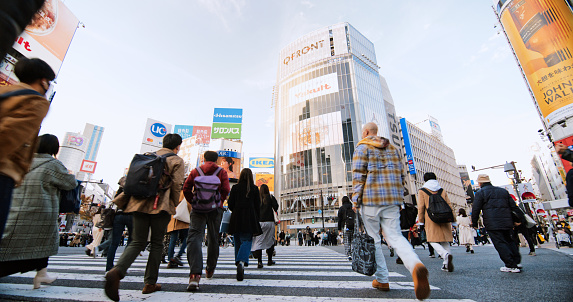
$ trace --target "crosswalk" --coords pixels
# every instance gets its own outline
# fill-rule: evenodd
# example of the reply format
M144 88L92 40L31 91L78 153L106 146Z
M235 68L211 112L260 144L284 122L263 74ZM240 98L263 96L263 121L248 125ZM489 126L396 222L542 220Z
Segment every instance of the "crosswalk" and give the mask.
M251 261L249 266L245 268L245 279L240 282L235 279L236 271L233 248L221 249L218 265L213 279L201 279L199 291L192 293L186 292L189 272L188 266L175 269L167 269L165 264L161 265L158 283L162 284L162 291L147 295L141 293L146 262L147 253L137 259L128 271L128 275L121 281L120 293L121 301L213 301L221 299L228 301L362 301L366 298L375 301L415 301L412 280L405 269L401 272L390 272L390 292L380 292L371 287L372 277L360 275L352 271L350 263L344 256L328 248L321 247L277 246L277 255L273 258L278 264L258 269L255 261ZM0 300L6 299L30 301L109 301L103 291L105 268L105 258L94 259L83 255L51 256L48 269L51 274L57 275L58 280L37 290L32 290L32 282L35 272L14 275L0 279ZM439 293L440 288L431 285L432 293ZM455 301L446 299L436 299L440 301Z

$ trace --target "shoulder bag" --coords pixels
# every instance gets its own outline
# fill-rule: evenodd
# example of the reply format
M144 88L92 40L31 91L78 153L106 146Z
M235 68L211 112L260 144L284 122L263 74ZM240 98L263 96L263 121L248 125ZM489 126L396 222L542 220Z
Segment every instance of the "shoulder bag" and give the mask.
M185 198L179 203L179 204L176 208L176 212L174 216L172 217L174 218L185 223L190 223L190 213L188 209L188 204Z
M359 211L357 211L355 216L354 231L351 247L352 259L352 270L363 275L372 276L376 270L375 247L374 239L365 232L363 222L359 213Z

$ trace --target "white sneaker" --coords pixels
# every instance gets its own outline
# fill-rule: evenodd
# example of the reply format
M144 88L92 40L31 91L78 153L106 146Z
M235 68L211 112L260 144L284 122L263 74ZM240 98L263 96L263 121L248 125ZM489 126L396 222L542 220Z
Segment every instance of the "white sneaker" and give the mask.
M500 270L502 272L521 273L520 272L522 271L518 268L510 268L503 266L505 267L501 267Z

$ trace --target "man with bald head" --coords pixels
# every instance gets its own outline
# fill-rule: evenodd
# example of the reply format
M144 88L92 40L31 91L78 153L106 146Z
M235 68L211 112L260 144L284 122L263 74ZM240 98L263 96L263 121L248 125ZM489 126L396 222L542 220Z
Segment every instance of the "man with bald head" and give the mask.
M377 136L378 126L371 122L364 125L362 131L362 140L358 143L353 156L352 168L353 172L353 194L352 199L355 207L360 210L367 234L374 239L376 249L375 256L377 267L375 275L376 279L371 283L373 287L383 291L389 291L389 275L382 249L381 240L379 233L380 229L384 232L384 236L388 244L393 247L398 255L403 261L406 268L411 272L414 283L416 298L421 299L429 298L430 290L428 279L428 271L413 250L407 239L402 236L400 229L400 208L403 201L404 185L404 169L399 151L389 143L388 139Z

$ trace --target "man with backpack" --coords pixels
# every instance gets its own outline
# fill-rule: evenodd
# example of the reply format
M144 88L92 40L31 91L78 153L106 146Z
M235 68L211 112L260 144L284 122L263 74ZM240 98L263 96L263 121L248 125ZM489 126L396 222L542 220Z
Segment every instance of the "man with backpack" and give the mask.
M203 267L203 257L201 247L205 232L205 227L207 227L207 239L208 243L207 252L207 262L205 270L207 280L212 278L216 267L219 254L219 231L221 223L223 211L223 204L230 191L229 179L227 172L219 167L216 163L219 155L213 151L206 151L204 154L205 163L199 167L191 171L183 187L183 192L187 201L191 203L192 209L190 215L190 221L187 242L187 257L190 268L190 273L189 284L186 290L191 291L199 290L199 283L201 278Z
M423 186L418 192L417 204L418 206L418 220L420 224L424 224L424 228L426 233L426 240L443 259L442 271L453 272L454 266L452 261L453 257L451 253L449 244L453 239L451 228L451 224L454 220L453 212L451 207L451 203L447 194L439 184L436 175L432 171L424 174L423 178L425 182Z
M55 73L47 63L39 59L32 59L22 58L15 64L14 73L21 82L15 85L0 87L0 241L2 236L8 215L12 198L12 193L15 186L20 184L28 171L36 148L40 126L49 109L50 103L44 96L48 91L55 77Z
M181 135L176 134L166 134L163 139L163 147L155 153L148 153L134 156L127 175L124 191L112 201L126 213L132 213L133 225L133 238L116 264L105 276L105 293L112 300L119 301L119 284L126 274L128 269L146 246L148 239L149 232L151 232L151 247L144 278L145 285L141 293L146 294L161 290L161 285L156 283L157 282L163 247L163 240L167 227L172 215L176 213L176 207L179 202L179 198L184 179L184 160L175 154L179 152L182 141ZM146 177L143 179L139 179L141 175ZM147 157L148 161L144 161Z
M339 234L344 228L343 238L343 242L345 250L345 254L347 255L349 261L353 260L352 259L351 254L351 245L354 229L355 212L352 208L352 204L347 196L342 197L342 205L339 209L338 214L338 228Z
M515 243L518 238L514 238L513 227L520 224L513 221L512 212L522 213L517 207L507 190L492 185L488 175L484 174L479 174L477 180L481 189L475 194L475 199L472 208L472 227L477 228L480 214L483 210L483 223L490 238L501 259L505 265L499 269L503 272L520 273L520 266L521 258L518 247Z
M369 122L362 128L362 139L357 145L353 155L352 165L353 181L353 193L352 200L356 208L362 207L360 214L363 218L367 234L375 240L375 256L377 268L375 273L376 279L371 283L374 288L384 291L389 291L389 274L386 264L381 244L380 229L384 232L384 236L388 244L394 248L396 252L412 275L416 298L421 300L430 297L430 288L428 278L428 271L417 255L408 241L399 233L400 227L400 206L403 202L404 184L404 167L400 152L385 138L377 136L378 127L375 123Z

